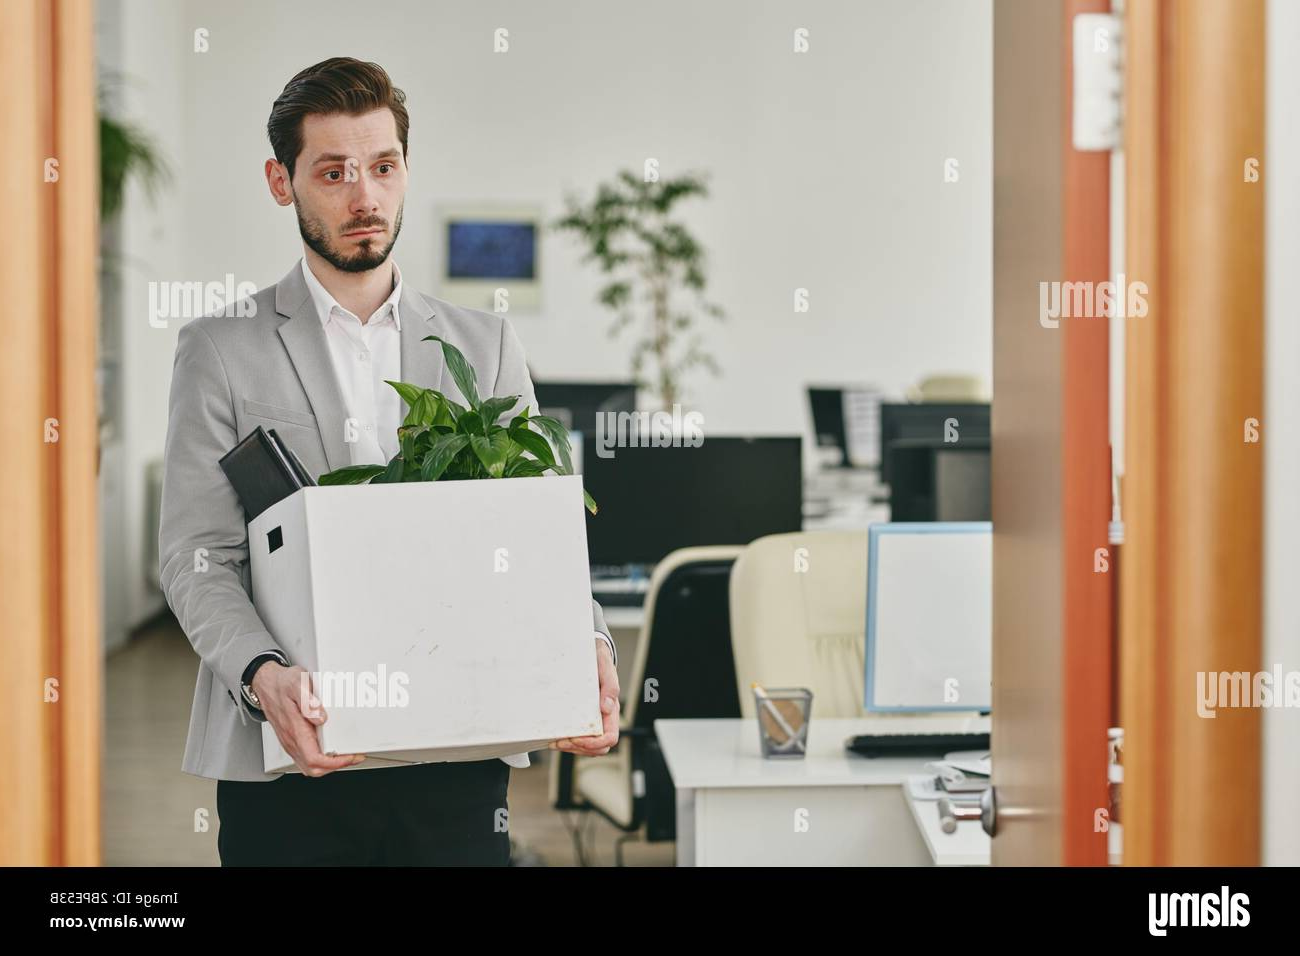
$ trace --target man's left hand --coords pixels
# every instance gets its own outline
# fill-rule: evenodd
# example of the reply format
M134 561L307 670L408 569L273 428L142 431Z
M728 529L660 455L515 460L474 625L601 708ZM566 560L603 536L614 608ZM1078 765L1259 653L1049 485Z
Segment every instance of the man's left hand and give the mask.
M596 638L596 648L601 712L603 719L603 734L559 739L550 743L550 748L585 756L605 755L618 742L620 722L620 688L617 672L609 645L602 639Z

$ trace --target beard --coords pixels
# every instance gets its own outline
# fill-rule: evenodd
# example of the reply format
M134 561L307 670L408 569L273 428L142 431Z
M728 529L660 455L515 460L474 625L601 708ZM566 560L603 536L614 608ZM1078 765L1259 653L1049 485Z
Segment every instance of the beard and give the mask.
M400 233L404 207L404 200L398 211L389 241L380 249L372 236L359 242L356 252L345 253L335 246L331 238L329 229L321 219L304 215L295 193L294 206L301 236L305 244L339 271L353 273L365 272L377 268L386 261ZM382 217L372 216L349 222L342 228L341 232L388 226Z

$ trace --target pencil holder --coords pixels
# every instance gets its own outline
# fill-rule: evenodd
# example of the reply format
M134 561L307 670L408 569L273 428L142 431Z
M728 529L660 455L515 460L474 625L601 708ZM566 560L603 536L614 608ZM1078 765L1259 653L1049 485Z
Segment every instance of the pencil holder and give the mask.
M808 729L813 694L808 688L778 688L761 691L755 687L754 691L759 730L761 754L766 758L804 757L807 749Z

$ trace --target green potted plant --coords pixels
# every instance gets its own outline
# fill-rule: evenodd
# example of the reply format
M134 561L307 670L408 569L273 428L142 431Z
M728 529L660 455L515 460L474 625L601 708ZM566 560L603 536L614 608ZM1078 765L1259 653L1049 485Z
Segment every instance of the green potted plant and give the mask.
M142 185L150 202L155 201L162 187L171 181L171 170L150 136L134 124L114 118L107 105L121 79L115 75L108 75L98 91L98 125L100 253L99 271L101 280L99 346L97 358L98 428L96 471L98 475L103 446L114 438L115 424L120 417L121 398L119 394L121 323L115 305L120 260L116 231L116 220L123 206L128 184L133 179Z
M155 197L160 187L170 180L170 170L148 136L135 126L111 117L101 111L99 119L100 173L100 216L102 223L113 219L122 207L128 180L134 178L140 181L151 199Z
M521 395L479 398L475 371L456 346L433 334L422 339L441 343L445 361L456 385L470 405L465 407L435 389L386 380L399 394L409 409L398 430L400 449L387 464L353 465L321 475L319 485L536 477L550 471L560 475L573 475L567 431L555 417L532 415L527 407L503 425L504 416L520 401ZM593 515L597 512L596 503L584 489L585 505Z
M590 204L570 196L567 215L553 223L554 229L578 234L588 249L583 261L595 260L610 279L598 292L598 301L618 314L609 332L614 337L638 318L638 302L645 303L646 334L634 343L631 370L637 385L654 391L667 412L680 400L683 375L696 366L704 366L716 375L720 372L717 362L704 349L701 334L688 335L697 320L693 309L677 302L682 289L694 294L696 308L708 315L722 320L725 311L705 299L704 249L683 224L669 219L675 204L692 196L707 197L705 178L695 174L648 182L623 169L612 183L602 183ZM647 383L643 375L648 358L654 361L653 382Z

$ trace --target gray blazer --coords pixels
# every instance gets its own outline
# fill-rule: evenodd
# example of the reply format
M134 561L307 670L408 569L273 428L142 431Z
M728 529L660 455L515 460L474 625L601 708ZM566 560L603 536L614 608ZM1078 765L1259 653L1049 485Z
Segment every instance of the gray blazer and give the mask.
M279 648L251 604L251 580L245 519L239 502L217 460L259 424L274 429L295 450L313 476L351 464L344 431L346 414L331 362L326 339L298 262L278 284L253 294L254 314L248 317L213 315L190 321L179 332L169 402L159 540L161 586L168 603L201 659L182 769L191 774L226 780L271 781L279 775L264 773L260 724L241 704L240 681L244 669L259 652ZM483 395L522 395L522 405L537 407L522 345L505 317L461 307L421 294L405 282L399 304L401 380L437 389L463 404L465 400L446 371L439 344L420 340L435 333L457 346L476 370ZM608 636L601 607L593 600L593 627Z

